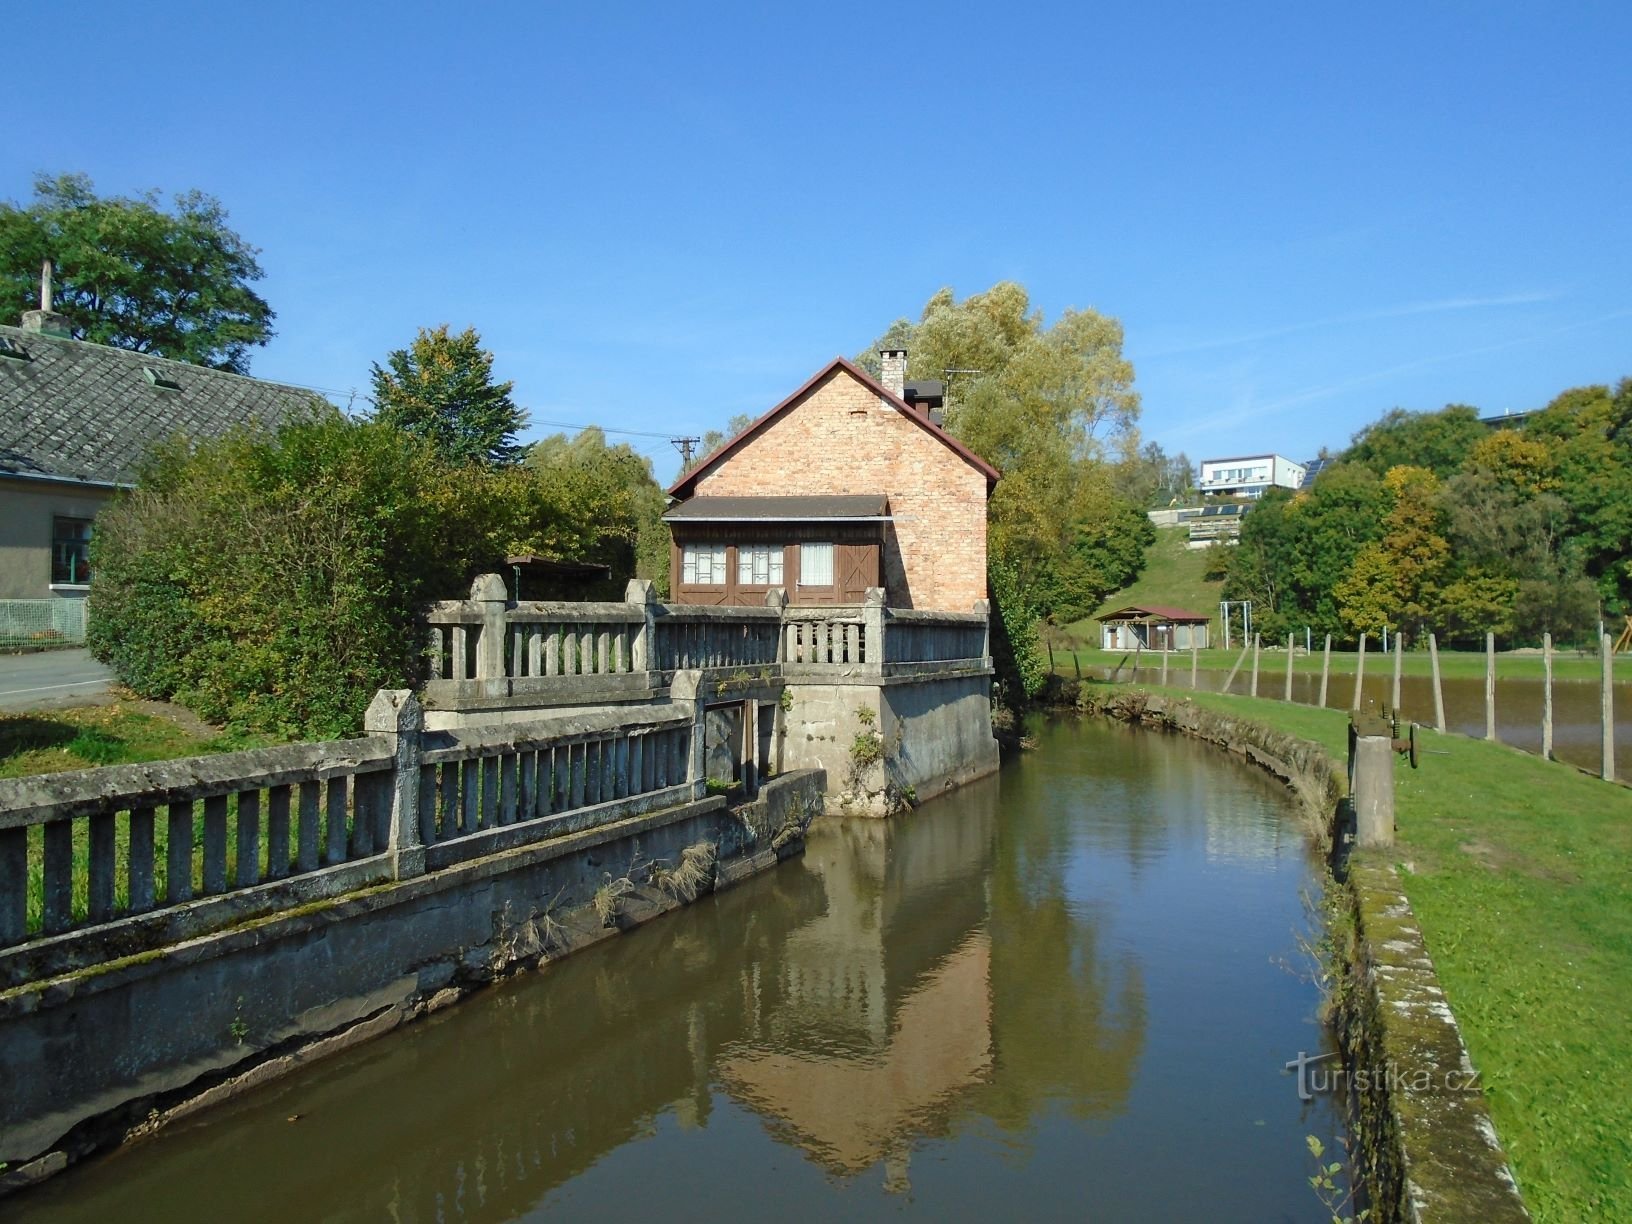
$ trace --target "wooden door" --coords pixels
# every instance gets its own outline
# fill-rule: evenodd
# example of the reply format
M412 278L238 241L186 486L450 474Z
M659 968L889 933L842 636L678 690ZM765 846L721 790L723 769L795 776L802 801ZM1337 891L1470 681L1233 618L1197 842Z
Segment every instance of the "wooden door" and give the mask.
M842 604L860 604L867 588L879 586L879 549L877 544L837 544L835 562L837 571L838 601Z

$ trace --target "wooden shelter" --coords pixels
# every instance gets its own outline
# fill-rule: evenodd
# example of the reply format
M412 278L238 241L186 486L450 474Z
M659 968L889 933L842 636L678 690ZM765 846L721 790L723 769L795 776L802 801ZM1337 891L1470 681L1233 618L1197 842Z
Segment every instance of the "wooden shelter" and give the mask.
M1106 649L1170 651L1206 648L1209 644L1210 617L1183 609L1162 605L1131 605L1098 617L1102 630L1102 647Z

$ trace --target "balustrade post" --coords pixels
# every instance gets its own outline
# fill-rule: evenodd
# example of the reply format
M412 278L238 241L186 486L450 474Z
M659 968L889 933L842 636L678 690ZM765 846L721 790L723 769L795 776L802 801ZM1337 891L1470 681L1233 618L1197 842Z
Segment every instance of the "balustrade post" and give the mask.
M497 574L484 574L476 577L471 590L471 600L479 605L482 619L476 652L476 679L480 681L500 681L506 677L505 646L506 628L505 619L508 597L503 578Z
M774 662L779 665L787 661L787 618L788 596L785 588L773 587L766 593L766 605L777 610L779 614L775 655Z
M677 706L691 706L692 724L685 780L691 786L691 799L702 799L706 794L706 768L705 705L700 691L702 672L698 669L683 669L675 671L670 687L670 701Z
M420 827L420 791L422 756L423 708L411 690L382 690L378 691L365 713L364 729L368 734L386 737L392 748L393 766L390 778L389 820L386 850L390 857L393 878L401 879L422 875L425 870L425 854Z
M631 646L630 671L637 672L653 670L652 663L655 657L655 610L657 602L654 585L649 579L630 579L626 586L625 603L641 606L643 613L643 623L636 633Z
M881 672L886 658L885 640L886 626L885 592L881 587L866 588L863 596L862 617L864 629L863 662L869 671Z

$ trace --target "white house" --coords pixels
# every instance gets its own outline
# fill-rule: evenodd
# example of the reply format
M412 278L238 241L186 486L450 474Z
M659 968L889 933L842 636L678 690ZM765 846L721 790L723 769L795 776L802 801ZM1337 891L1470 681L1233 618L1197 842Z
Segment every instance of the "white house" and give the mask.
M1277 454L1271 453L1251 456L1209 459L1200 464L1198 488L1204 495L1224 495L1257 497L1273 485L1294 490L1302 486L1306 470L1304 466Z

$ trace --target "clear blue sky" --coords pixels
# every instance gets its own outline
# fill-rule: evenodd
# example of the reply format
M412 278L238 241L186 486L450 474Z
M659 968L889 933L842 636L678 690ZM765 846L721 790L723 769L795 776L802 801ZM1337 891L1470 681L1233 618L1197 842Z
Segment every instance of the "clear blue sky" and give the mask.
M1470 402L1488 413L1536 407L1564 387L1632 375L1632 93L1626 83L1632 3L1597 4L964 5L270 4L14 5L5 18L13 120L0 147L0 197L24 199L35 171L85 171L105 193L198 187L221 198L239 232L260 248L279 335L252 363L256 375L366 393L369 364L428 324L476 325L534 420L692 434L771 406L835 353L853 354L944 284L964 294L1015 278L1051 318L1068 305L1118 316L1143 397L1145 435L1195 459L1271 448L1304 459L1388 409ZM632 438L668 477L678 458L661 438Z

